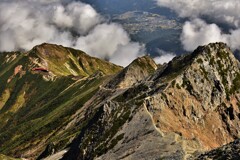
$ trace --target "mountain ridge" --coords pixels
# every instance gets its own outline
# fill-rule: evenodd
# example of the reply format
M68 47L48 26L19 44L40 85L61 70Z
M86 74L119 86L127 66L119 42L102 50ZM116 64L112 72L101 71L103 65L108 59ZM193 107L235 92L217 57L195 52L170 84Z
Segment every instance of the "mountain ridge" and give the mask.
M177 99L179 95L186 95L187 99L191 100L190 102L194 106L188 106L192 108L190 113L186 112L190 109L185 108L189 104L184 104L186 100L182 99L183 100L177 102L178 105L183 106L182 113L186 116L190 118L189 116L193 116L194 119L198 120L199 118L202 119L200 115L205 112L204 111L210 109L204 107L209 106L213 106L213 110L224 102L221 100L229 99L234 90L229 88L231 87L226 84L232 84L231 80L235 79L236 84L239 83L238 78L239 67L239 63L234 57L229 48L225 48L227 46L222 43L216 43L204 47L200 47L192 53L204 52L203 51L209 52L203 54L196 54L197 56L192 62L190 66L185 69L183 69L184 71L171 81L170 85L168 85L169 91L165 96L168 101L173 102ZM220 57L214 57L218 60L212 58L217 55L223 56L221 50L222 46L229 55L229 59L224 60L221 56L222 63L217 59ZM231 72L236 71L236 77L227 77L232 74L226 70L230 70ZM236 104L232 104L234 109L239 112L238 108ZM174 108L178 109L175 103L170 104ZM203 107L203 111L204 112L198 113L200 107ZM197 101L201 102L198 108L196 103ZM178 132L182 127L176 127ZM187 134L189 133L186 129L185 133L183 132L182 134ZM181 123L178 125L183 125L184 119ZM208 142L214 142L211 138ZM189 92L184 94L183 90ZM214 68L217 69L214 71L210 71ZM207 53L211 53L210 57ZM231 66L232 64L232 68L226 68ZM214 54L214 49L217 51ZM174 118L179 120L179 117ZM225 73L222 71L226 69ZM211 48L213 50L207 50ZM209 89L210 86L213 89ZM182 104L178 103L182 101ZM176 124L175 122L171 124ZM180 64L184 62L180 62ZM171 61L169 64L171 65ZM165 76L163 73L163 77ZM165 93L167 92L165 89ZM180 93L176 92L180 91ZM238 115L238 113L235 114Z
M240 112L239 108L240 94L240 64L226 44L222 43L214 43L199 47L192 53L176 57L166 65L159 66L148 56L138 58L124 68L88 56L84 53L78 58L78 51L60 46L48 44L43 44L28 52L28 56L18 57L17 53L6 57L2 56L4 70L0 70L0 79L7 84L0 87L0 121L3 125L0 129L0 153L14 157L22 157L32 159L41 159L54 154L63 153L58 159L141 159L145 156L149 159L193 159L201 153L221 146L239 138L239 126ZM65 67L56 70L56 66L63 65L71 59L75 58L74 62L75 67ZM24 134L24 129L28 129L28 133ZM54 56L53 60L47 56ZM84 63L86 57L88 63ZM34 60L28 59L32 56ZM57 58L60 61L54 62ZM90 64L94 65L92 69ZM41 54L39 59L38 54Z
M80 55L84 57L87 56L87 62L90 64L97 64L92 68L87 65L84 74L74 75L64 66L67 71L67 75L63 69L63 74L59 74L52 67L48 68L50 63L56 59L51 59L46 62L39 56L40 52L35 53L35 48L27 53L5 53L6 58L2 54L3 67L0 72L0 77L2 84L0 88L1 99L0 108L0 116L1 122L0 131L0 147L1 152L8 151L8 154L15 153L15 157L35 157L45 148L44 144L53 141L57 141L56 143L63 141L65 146L68 142L68 139L71 139L77 132L70 131L65 133L67 137L58 138L62 135L52 135L53 133L57 133L61 124L66 125L67 119L89 99L93 96L103 82L111 77L111 75L120 71L122 67L120 67L96 58L92 58L81 51L73 50L77 56L79 51ZM67 56L72 54L71 53L65 54L67 49L60 46L50 44L44 44L39 46L43 47L47 46L46 50L57 48L57 51L53 50L52 54L60 52L63 48L63 60L55 62L55 66L61 67L69 57ZM104 70L99 70L98 66L105 66ZM100 71L103 74L96 74ZM23 134L25 129L27 134ZM52 138L48 139L50 135ZM28 148L32 148L32 151ZM23 143L23 145L18 145Z
M122 67L116 65L109 62L103 61L99 59L88 55L82 51L76 50L71 48L50 44L44 43L42 44L37 46L32 49L28 54L35 54L46 61L47 61L48 66L44 66L46 67L50 67L48 68L57 74L62 75L62 72L67 72L63 75L85 76L88 76L95 73L97 70L102 69L107 69L109 66L111 69L101 71L105 74L108 74L109 71L111 75L115 71L119 71ZM113 72L110 71L113 70Z
M143 56L136 59L126 67L112 79L112 81L107 84L111 85L106 87L115 88L113 87L122 88L127 88L136 83L137 83L145 78L146 78L155 71L158 67L154 60L152 59L148 56Z

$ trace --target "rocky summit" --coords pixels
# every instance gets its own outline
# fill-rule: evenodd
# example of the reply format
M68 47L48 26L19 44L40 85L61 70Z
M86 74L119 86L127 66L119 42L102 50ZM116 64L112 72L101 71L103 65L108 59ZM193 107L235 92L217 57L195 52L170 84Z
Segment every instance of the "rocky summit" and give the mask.
M158 65L148 56L138 58L125 68L90 56L81 51L53 44L42 44L27 52L5 52L0 54L0 79L1 83L0 90L0 152L5 159L24 158L28 159L65 160L77 160L136 159L191 159L222 158L233 153L234 150L239 150L238 139L240 135L240 64L231 51L224 43L214 43L199 47L192 53L176 57L167 64ZM239 154L235 154L231 157L240 158Z

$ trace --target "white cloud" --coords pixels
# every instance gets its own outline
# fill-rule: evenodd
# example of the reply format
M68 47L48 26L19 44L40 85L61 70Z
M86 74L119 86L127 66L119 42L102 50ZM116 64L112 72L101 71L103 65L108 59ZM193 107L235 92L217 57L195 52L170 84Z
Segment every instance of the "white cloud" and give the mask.
M155 57L154 60L157 64L162 64L167 63L173 59L176 55L173 53L164 51L164 50L159 49L158 51L159 55L160 56Z
M185 22L181 36L181 41L186 51L192 51L195 49L200 45L205 45L214 42L223 42L228 44L233 50L240 49L240 38L239 40L240 34L240 29L230 30L229 33L223 33L219 27L215 24L208 24L204 21L200 19L193 19L195 20Z
M183 25L183 29L181 37L181 41L186 51L190 51L194 50L198 46L207 44L211 42L219 42L219 41L227 43L233 50L240 49L240 42L239 38L240 34L240 16L238 12L240 9L240 1L234 0L227 0L229 1L223 0L177 0L179 1L171 0L157 0L158 5L162 6L167 7L175 11L179 16L184 18L188 18L188 21ZM224 29L229 32L225 33L224 34L219 24L224 24L229 27ZM210 20L212 23L210 24L206 23L206 20Z
M181 38L182 43L186 51L191 51L195 49L200 45L205 45L209 43L223 41L221 42L226 42L227 40L225 36L223 34L222 36L221 29L215 24L208 24L203 21L203 20L197 19L193 19L195 20L185 22L182 33Z
M114 62L120 65L126 65L126 62L133 57L135 58L141 53L136 53L136 51L140 51L142 47L137 43L131 42L128 34L123 30L122 26L111 23L109 24L104 22L104 18L93 9L90 5L79 2L72 2L69 0L20 0L22 1L14 0L2 0L0 3L0 51L11 51L20 49L29 50L34 46L44 42L60 44L65 46L77 48L87 52L88 54L103 58L107 57L112 61L112 56L116 57L117 54L124 59L113 60ZM121 56L121 54L126 55L126 51L129 56Z
M76 45L77 47L82 48L88 53L92 53L92 55L96 56L100 55L104 56L109 57L115 53L120 45L125 45L131 42L127 34L119 25L111 23L113 24L101 24L95 27L87 36L81 37L77 40Z
M207 16L218 21L224 22L233 25L237 27L240 26L240 16L238 12L240 9L240 1L236 0L186 0L157 0L158 4L158 5L162 6L167 7L177 12L180 17L189 17L194 18L203 16Z
M145 46L143 45L138 44L140 43L129 43L126 45L122 45L118 46L118 50L112 55L114 56L111 56L110 61L114 62L112 63L117 63L120 59L121 61L121 62L123 66L127 66L129 64L135 59L136 59L137 56L143 56L143 53L145 53ZM129 57L127 58L124 57Z
M234 49L240 49L240 29L236 29L238 30L231 30L229 35L226 35L228 39L228 43L229 43L231 48Z

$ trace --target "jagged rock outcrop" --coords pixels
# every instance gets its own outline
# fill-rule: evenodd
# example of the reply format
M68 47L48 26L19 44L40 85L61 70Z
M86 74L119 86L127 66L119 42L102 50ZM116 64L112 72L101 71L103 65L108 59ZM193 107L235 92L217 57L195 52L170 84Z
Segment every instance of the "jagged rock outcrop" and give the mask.
M156 125L164 132L177 132L187 139L197 139L204 149L210 149L218 147L229 142L238 137L239 133L239 96L239 85L240 81L239 72L239 63L226 45L221 43L217 43L206 46L200 47L191 54L183 57L176 58L168 64L167 68L157 77L153 77L154 84L151 88L163 88L156 92L151 92L147 99L148 108L152 115Z
M45 74L26 72L24 63L11 62L12 72L0 71L0 79L3 74L6 82L9 78L12 85L1 87L0 120L5 126L1 128L4 132L0 134L1 153L17 157L21 156L29 158L44 158L50 155L66 160L81 159L95 159L99 160L110 159L194 159L202 153L216 148L233 141L239 137L240 117L239 105L240 97L239 93L240 85L240 65L226 44L220 43L214 43L205 46L201 46L192 53L177 57L167 64L158 67L151 58L145 56L137 59L124 69L104 61L97 67L93 71L88 67L90 63L85 63L84 58L77 58L75 67L63 67L64 73L54 67L47 68L42 62L51 60L51 54L44 55L47 48L38 49L38 54L28 53L35 55L41 54L38 67L46 68L57 78L52 81L47 81L42 78ZM13 54L4 58L4 69L13 58ZM77 57L72 49L66 48L62 52L69 51L64 54ZM64 60L59 56L61 64L69 63L69 56ZM105 65L112 66L117 69L106 71ZM52 52L54 57L59 55L58 50L60 46L56 46L56 52ZM20 82L21 86L29 87L26 91L14 83ZM23 130L32 125L27 134L23 134ZM40 89L40 86L48 87L49 91L45 93L45 89ZM29 85L34 83L38 79L38 87ZM81 68L88 68L88 72L82 72ZM89 62L93 61L83 54ZM27 97L38 97L33 100ZM18 94L12 94L13 89ZM33 76L38 76L34 80ZM48 63L53 66L57 65ZM37 63L30 63L32 65Z
M155 71L158 67L154 60L147 56L142 56L144 57L140 57L135 60L129 65L126 67L109 82L106 87L111 88L127 88L132 86L133 85L138 83L146 78L151 74L155 72Z

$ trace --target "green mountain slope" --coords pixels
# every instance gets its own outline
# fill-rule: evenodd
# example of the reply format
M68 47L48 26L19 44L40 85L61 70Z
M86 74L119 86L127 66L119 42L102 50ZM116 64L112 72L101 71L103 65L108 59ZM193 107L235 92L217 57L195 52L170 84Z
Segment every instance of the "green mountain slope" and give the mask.
M20 160L22 159L17 159L13 158L0 154L0 159L3 160Z
M78 110L99 90L99 86L112 75L121 70L121 67L99 59L91 57L80 51L55 45L47 44L43 44L35 47L27 53L1 53L0 61L2 62L0 72L0 79L1 83L0 90L0 152L17 157L23 156L26 157L34 157L40 154L46 147L46 145L54 143L58 148L63 148L67 146L75 135L79 132L80 128L76 127L75 128L65 129L64 134L60 134L60 130L65 126L74 114Z
M68 48L61 46L49 44L44 43L40 45L33 48L28 54L33 57L37 56L37 59L34 59L34 61L40 62L40 65L48 69L56 75L67 76L67 75L82 76L88 76L93 74L97 71L101 71L105 74L113 74L117 72L121 67L115 65L97 58L91 57L85 53L81 51L70 48Z

